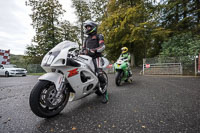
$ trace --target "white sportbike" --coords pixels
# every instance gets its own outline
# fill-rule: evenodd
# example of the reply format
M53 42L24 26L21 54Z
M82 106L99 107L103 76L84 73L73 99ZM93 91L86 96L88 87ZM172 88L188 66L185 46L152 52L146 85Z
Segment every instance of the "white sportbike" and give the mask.
M58 114L63 110L66 105L68 101L74 101L80 99L93 93L96 93L97 95L101 95L107 90L108 82L107 74L103 70L109 63L107 59L101 56L101 65L100 69L102 74L105 81L104 86L100 85L99 78L95 72L95 68L93 63L92 58L86 55L79 55L78 44L70 41L64 41L57 45L45 55L42 61L41 66L47 73L38 78L39 80L32 90L30 95L29 102L31 109L33 113L40 117L47 118L52 117Z

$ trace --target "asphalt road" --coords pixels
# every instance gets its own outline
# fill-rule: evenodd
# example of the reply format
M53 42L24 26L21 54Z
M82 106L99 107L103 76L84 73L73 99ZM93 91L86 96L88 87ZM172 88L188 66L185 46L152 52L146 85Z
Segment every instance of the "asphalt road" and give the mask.
M106 104L102 104L99 97L94 94L77 101L68 103L67 105L60 115L50 119L39 118L32 113L29 106L29 95L32 88L37 81L38 76L16 77L0 77L0 133L80 133L145 133L170 132L175 133L179 132L184 133L195 133L200 132L200 78L190 77L180 77L158 76L140 76L137 72L134 76L134 81L132 84L126 83L119 87L116 87L113 74L109 74L109 102Z

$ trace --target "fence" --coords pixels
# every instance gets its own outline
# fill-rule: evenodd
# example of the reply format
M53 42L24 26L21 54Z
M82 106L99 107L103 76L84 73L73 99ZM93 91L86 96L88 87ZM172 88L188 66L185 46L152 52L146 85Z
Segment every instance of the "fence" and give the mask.
M184 57L167 57L169 58L163 57L149 58L143 59L143 75L148 74L179 74L190 75L194 75L195 73L195 58L193 57L186 56Z
M180 63L157 63L155 64L143 64L143 75L146 74L182 74L182 64Z
M41 64L29 64L26 69L27 69L28 73L44 73L45 72L41 66L39 65Z

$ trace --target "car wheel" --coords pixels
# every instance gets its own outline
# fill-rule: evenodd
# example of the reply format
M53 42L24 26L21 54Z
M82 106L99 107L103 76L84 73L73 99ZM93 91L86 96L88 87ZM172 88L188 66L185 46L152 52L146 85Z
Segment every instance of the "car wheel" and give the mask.
M9 77L9 72L6 71L5 73L5 77Z

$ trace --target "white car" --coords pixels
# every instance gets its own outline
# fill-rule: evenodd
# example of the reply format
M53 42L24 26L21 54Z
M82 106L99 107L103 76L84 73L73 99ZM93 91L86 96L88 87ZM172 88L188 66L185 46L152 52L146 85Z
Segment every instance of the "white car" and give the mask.
M27 72L27 70L23 68L17 68L16 65L0 65L0 75L7 76L5 77L14 76L26 76Z

